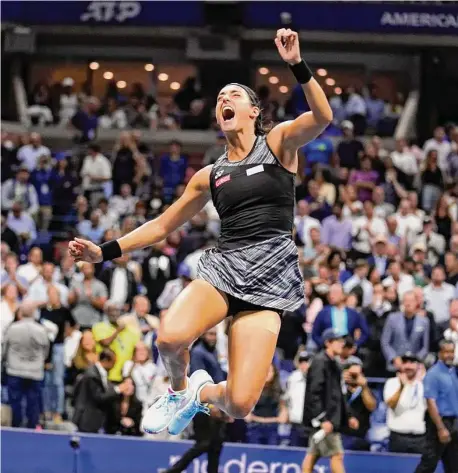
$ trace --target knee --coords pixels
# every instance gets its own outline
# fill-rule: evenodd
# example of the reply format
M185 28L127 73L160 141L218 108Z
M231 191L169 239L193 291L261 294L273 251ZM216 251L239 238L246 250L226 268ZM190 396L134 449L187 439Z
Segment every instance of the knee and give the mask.
M158 349L161 354L176 353L185 350L189 345L188 341L178 334L167 330L163 330L159 332L158 337L156 341L156 345Z
M249 394L242 393L238 394L229 392L226 397L226 405L228 414L232 417L240 419L244 418L251 412L255 405L258 400Z

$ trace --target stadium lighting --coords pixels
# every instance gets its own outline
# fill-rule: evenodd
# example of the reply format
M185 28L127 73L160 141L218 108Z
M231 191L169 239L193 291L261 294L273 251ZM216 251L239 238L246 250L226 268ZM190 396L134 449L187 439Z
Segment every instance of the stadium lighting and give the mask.
M268 68L264 67L260 67L262 68L259 68L258 72L262 75L266 75L270 72Z
M100 66L98 62L92 62L89 64L89 68L92 70L98 70Z
M342 94L342 89L340 87L336 87L334 90L334 92L337 96L338 95Z
M160 73L158 76L158 80L163 81L163 82L167 81L169 77L168 74L164 73Z
M181 86L179 82L173 82L170 84L170 88L173 90L176 90L180 89Z
M335 81L335 80L331 78L327 78L325 81L326 85L330 86L334 86L336 82Z
M288 93L289 89L288 87L283 85L284 86L280 86L279 89L279 91L283 94L284 94Z
M145 71L150 72L154 70L155 66L153 64L149 63L147 65L146 63L144 67Z
M116 83L116 84L119 89L122 89L126 87L127 85L126 81L122 80L121 80Z
M269 82L272 84L278 84L279 82L279 78L275 76L271 76L269 79Z
M321 68L317 70L317 74L322 77L325 77L327 74L327 70L322 68Z
M107 72L104 72L103 77L104 79L109 80L113 79L114 75L113 72L109 71L105 71Z

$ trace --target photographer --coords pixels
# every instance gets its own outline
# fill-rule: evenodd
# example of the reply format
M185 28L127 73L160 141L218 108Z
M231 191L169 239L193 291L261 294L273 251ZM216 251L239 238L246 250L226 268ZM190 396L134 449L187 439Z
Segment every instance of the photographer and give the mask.
M342 437L344 448L352 450L369 450L369 444L365 439L366 434L370 426L370 415L376 409L377 405L376 399L368 386L367 380L363 374L362 367L362 362L353 356L344 367L343 376L346 387L346 392L345 396L350 422L352 426L351 432L347 429L344 431L346 435Z

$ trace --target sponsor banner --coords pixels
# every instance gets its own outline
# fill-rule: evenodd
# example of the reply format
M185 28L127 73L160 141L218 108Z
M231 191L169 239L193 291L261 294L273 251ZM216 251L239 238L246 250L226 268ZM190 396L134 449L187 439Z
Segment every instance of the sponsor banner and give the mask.
M179 26L202 26L204 22L204 7L203 2L193 1L180 1L176 2L162 1L61 1L25 1L2 1L1 6L2 22L16 22L28 25L38 24L43 25L83 25L87 24L92 25Z
M2 429L1 439L2 461L2 473L69 473L73 472L90 473L161 473L175 462L192 444L191 442L169 442L139 439L128 437L111 437L100 435L80 435L80 450L73 450L70 445L71 435L66 434L28 431L19 429ZM225 444L218 473L301 473L301 465L306 449L255 446L239 444ZM347 452L345 456L346 471L353 473L406 473L414 471L420 457L413 455L401 455ZM205 454L188 466L187 473L206 473L207 458ZM330 473L329 460L320 460L313 473ZM435 473L444 473L441 465Z
M388 3L380 2L294 2L289 1L275 2L256 2L250 1L245 4L244 18L246 26L254 28L282 28L282 20L291 19L293 27L297 29L314 30L322 30L344 32L372 32L385 33L458 35L458 5L439 4L435 5L409 4L402 2L392 2Z

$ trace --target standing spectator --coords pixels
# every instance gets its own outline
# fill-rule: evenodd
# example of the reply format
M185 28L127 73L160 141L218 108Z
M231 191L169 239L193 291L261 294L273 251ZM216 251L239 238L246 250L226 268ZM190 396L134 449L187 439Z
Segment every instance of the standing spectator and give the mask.
M17 289L20 296L25 296L29 288L29 284L26 278L17 274L18 264L18 259L16 253L7 253L5 259L4 268L1 272L1 287L2 291L8 284L14 285Z
M455 346L455 357L454 362L455 366L458 366L458 299L453 299L450 304L450 323L449 328L446 329L443 335L444 339L450 341L454 342Z
M148 298L142 295L136 295L133 300L133 311L129 314L123 315L120 319L121 323L128 327L133 331L138 332L141 337L144 338L150 333L157 331L159 327L159 318L150 314L150 304Z
M375 130L378 130L378 125L380 121L384 116L385 102L379 96L379 88L374 84L370 84L369 89L369 96L365 98L365 100L367 111L367 122L368 126Z
M18 170L15 177L4 182L2 186L2 211L11 211L15 202L21 202L25 211L30 215L33 216L38 212L39 208L37 193L34 186L29 182L30 174L27 168L22 165Z
M428 140L424 143L423 150L425 156L428 156L431 151L436 151L438 158L438 165L440 169L445 173L447 169L447 158L452 149L451 144L447 139L445 131L443 127L440 126L435 128L432 138Z
M323 134L311 141L301 148L303 154L305 159L304 168L304 176L310 176L318 165L329 166L334 150L332 142L329 138L326 138Z
M433 220L429 217L425 217L423 221L423 227L421 231L415 240L414 239L413 245L422 244L426 250L428 255L428 262L432 264L437 264L439 260L440 256L444 254L446 246L446 242L443 236L439 234L434 231L434 227Z
M382 278L385 276L388 267L387 246L387 239L385 235L376 235L374 242L372 253L368 260L368 264L375 267L379 273Z
M345 302L345 296L341 284L337 283L330 287L328 295L329 305L324 307L318 314L314 322L312 330L312 337L317 346L323 346L323 335L330 327L342 335L349 335L355 340L358 347L364 344L368 336L368 327L363 317L353 309L346 307Z
M373 295L373 288L372 284L368 281L367 277L369 273L369 266L366 260L361 259L356 261L355 266L354 272L353 276L346 281L343 286L344 292L347 294L354 292L358 294L361 293L361 303L357 306L366 307L371 304Z
M28 247L36 240L37 234L35 222L29 214L23 210L23 205L21 201L14 202L11 210L8 215L7 222L6 222L8 227L15 232L19 239L20 243Z
M413 176L417 175L419 170L417 160L415 156L408 147L407 142L405 138L397 138L395 144L395 150L390 155L390 157L394 166L409 176Z
M118 229L119 227L118 223L119 217L114 211L109 208L109 202L106 198L102 198L99 202L97 211L99 212L99 218L100 224L105 230Z
M81 107L72 118L70 122L71 127L76 130L75 141L79 143L85 143L93 141L95 139L98 125L98 118L97 113L100 107L100 101L95 97L88 97L85 98Z
M70 286L69 303L72 307L73 316L82 330L91 329L94 324L100 321L101 312L108 298L108 293L106 285L94 277L94 264L84 262L81 266L81 271L84 276L83 280L73 279Z
M395 453L410 453L421 454L424 448L425 432L425 424L424 417L426 409L426 402L424 398L424 388L419 369L418 359L413 353L407 352L401 358L402 363L396 377L388 379L384 387L383 397L384 401L388 407L387 416L387 425L390 431L390 440L389 451Z
M101 352L104 348L108 348L113 351L116 356L116 360L113 366L109 371L108 375L108 379L113 382L118 383L122 382L122 369L126 361L131 360L137 343L140 339L139 334L122 325L119 319L121 314L120 308L115 302L108 300L105 304L104 311L106 315L106 319L102 322L95 324L92 329L93 334L98 346L98 351Z
M62 92L60 96L59 102L59 116L60 120L59 124L62 126L66 126L70 121L77 111L78 107L78 98L76 94L73 89L75 83L74 79L70 77L65 77L62 82Z
M48 289L51 285L55 286L59 293L61 304L66 307L68 306L68 294L69 292L67 286L57 282L56 277L55 265L50 262L45 262L42 266L41 275L31 284L26 298L34 301L41 307L46 306L49 302Z
M122 130L127 127L127 118L125 113L123 109L119 108L117 100L112 97L108 97L107 102L106 109L104 115L100 117L99 122L99 127L106 129L115 129Z
M99 358L96 348L96 344L91 330L83 330L79 342L76 352L72 358L71 365L68 375L70 381L74 382L78 376L86 371L91 366L97 362Z
M404 353L409 352L413 353L419 360L423 360L429 352L429 322L427 318L417 315L418 311L418 306L414 291L407 291L403 298L403 311L394 313L389 316L384 327L381 340L381 347L387 363L387 369L392 372L400 369L402 365L402 361L401 357Z
M156 303L157 307L161 312L161 316L166 312L174 300L186 287L192 281L191 276L191 272L189 267L187 267L185 263L181 263L178 268L177 274L178 278L166 282L164 289L160 295L157 299Z
M160 163L159 175L163 181L163 188L164 198L167 203L172 201L176 187L184 182L185 174L188 164L188 160L181 152L181 143L177 141L172 141L169 146L169 153L162 156Z
M352 122L348 120L344 120L341 124L343 134L343 138L337 148L337 153L340 159L340 164L342 168L346 170L346 176L348 176L351 170L359 168L360 164L360 159L364 153L364 147L360 140L354 138L354 126Z
M452 231L452 222L453 220L451 216L452 215L451 211L452 207L449 203L445 194L442 194L438 200L436 206L434 214L434 220L436 224L438 234L440 234L447 242L451 239ZM455 217L458 218L458 215Z
M288 421L291 425L290 446L305 447L307 440L307 436L303 425L304 407L306 388L306 380L311 360L311 356L306 352L302 352L298 354L297 363L297 368L288 378L286 385L285 399L288 411Z
M122 184L128 183L132 183L135 176L135 171L136 161L133 154L138 152L137 148L130 132L125 131L120 133L118 141L113 150L113 154L114 158L113 163L113 192L116 196L120 194Z
M108 289L109 299L117 304L127 310L132 306L133 299L138 293L137 283L136 282L134 273L128 268L129 256L124 254L123 256L114 260L112 265L104 269L100 274L100 280L105 284Z
M363 375L362 362L357 358L350 358L343 368L343 376L346 387L346 392L345 396L348 414L350 418L356 419L357 422L353 421L354 426L359 425L356 428L345 430L345 435L342 440L345 449L354 450L369 450L369 445L365 438L370 426L370 417L372 412L374 412L377 406L377 402L373 394L368 386L367 378Z
M65 374L64 343L65 333L70 326L74 326L75 322L69 309L62 306L60 299L59 290L54 286L48 286L48 298L49 302L47 306L41 310L41 318L52 322L58 327L58 331L51 348L51 370L47 371L45 375L45 388L44 411L51 414L55 423L61 422L65 406L64 378Z
M20 266L17 271L17 275L25 279L30 286L35 280L37 280L41 273L43 260L43 254L41 249L37 247L34 247L30 249L28 256L28 263Z
M357 92L354 87L348 87L345 93L348 98L345 104L345 109L347 117L349 117L355 128L355 134L358 136L363 135L366 127L366 119L367 109L365 101L361 94Z
M78 183L76 174L71 170L65 153L60 153L55 156L57 162L53 172L52 181L51 179L53 202L53 213L57 216L67 216L72 212L76 199L78 188Z
M422 457L414 473L433 473L441 459L446 473L454 473L458 464L458 377L453 365L455 346L453 342L443 340L440 344L439 360L427 373L424 380L424 395L426 399L428 414L426 418L426 439Z
M0 305L1 315L0 323L1 329L0 334L3 341L7 328L13 323L17 309L18 309L19 305L18 288L13 284L9 283L2 286L1 294L2 294Z
M399 299L401 299L404 297L405 293L413 290L415 286L413 277L411 275L403 273L401 270L401 264L395 260L391 260L388 265L387 276L382 283L385 288L392 286L394 286L397 292Z
M397 222L397 231L399 236L407 242L412 242L414 238L417 234L421 232L422 228L422 219L416 215L412 213L411 205L410 201L406 198L401 200L398 211L395 215Z
M332 214L331 207L323 197L319 195L320 189L318 183L314 180L310 180L308 183L308 190L309 194L306 198L306 200L309 204L310 216L317 219L321 222L323 220Z
M13 230L9 228L6 222L6 218L2 213L1 218L1 240L2 244L9 246L7 249L2 248L2 254L5 255L11 251L17 254L20 252L19 238Z
M329 246L347 251L351 249L352 235L352 225L351 220L344 217L342 211L343 206L340 202L336 202L333 206L333 215L330 216L324 219L322 223L321 242L326 245Z
M423 210L426 212L432 212L444 188L444 179L441 170L438 165L438 152L434 149L428 151L423 171L421 175L422 205Z
M344 452L340 433L341 429L347 426L349 420L341 385L341 371L336 359L342 352L344 341L342 335L335 330L330 328L323 333L323 339L324 349L315 356L308 371L306 383L306 392L304 406L304 424L308 429L312 428L314 434L321 429L326 436L320 441L314 441L314 435L309 436L309 449L304 461L302 468L303 473L312 473L319 458L324 457L330 457L330 464L332 473L344 472L343 458ZM353 420L351 425L355 426Z
M52 183L53 171L50 164L50 156L44 155L39 158L37 168L32 172L30 181L34 186L37 192L39 207L39 229L47 230L52 217L53 203L53 192Z
M297 214L294 219L294 224L297 232L297 236L304 246L310 246L310 228L320 228L320 222L316 219L309 216L309 212L310 208L308 202L305 200L301 200L297 202Z
M100 216L101 212L98 210L93 210L90 215L90 220L84 220L78 223L77 228L78 233L83 237L88 239L96 243L100 243L102 239L104 233L106 229L102 224L100 220Z
M373 191L375 187L379 180L379 175L376 171L372 169L372 161L368 156L364 156L361 160L361 170L352 170L350 174L348 183L355 186L357 190L358 199L362 202L369 200L371 200Z
M132 195L132 189L129 183L125 183L120 186L120 195L114 195L110 200L110 209L118 215L118 216L123 217L133 214L135 210L135 206L138 201L138 197Z
M26 399L27 428L35 429L38 425L40 412L40 392L41 382L44 377L44 366L49 350L49 339L45 328L34 320L34 316L36 305L28 300L21 305L19 321L13 323L8 329L3 340L3 358L6 362L7 383L9 399L13 414L12 427L22 427L22 419L23 399Z
M88 154L84 159L81 171L82 185L82 189L88 199L92 200L95 206L99 199L105 195L105 184L111 180L112 174L111 163L101 152L100 146L96 144L91 144L88 148Z
M122 394L128 396L133 394L133 388L130 382L124 382L116 386L109 382L108 374L114 367L116 360L115 354L110 349L104 349L100 354L100 360L86 370L82 377L78 382L75 388L74 398L75 408L73 420L80 432L98 433L102 427L107 427L107 421L115 417L114 404Z
M31 133L29 143L19 148L17 156L19 160L22 163L21 167L24 166L30 173L36 169L39 159L44 156L52 156L49 148L43 145L41 135L37 133Z
M455 287L445 282L445 272L443 266L437 266L433 268L431 275L431 283L424 288L424 296L426 305L426 309L432 312L440 333L442 333L448 328L450 316L450 304L455 296Z
M200 99L196 99L191 102L190 107L189 113L185 113L182 119L181 124L181 128L184 130L209 130L211 122L210 115L210 111L206 104L204 100Z

